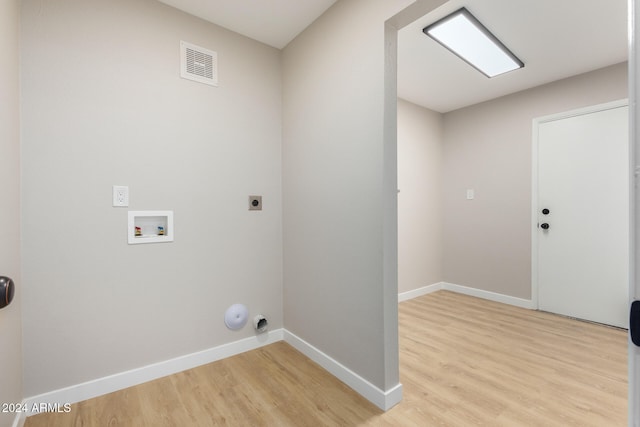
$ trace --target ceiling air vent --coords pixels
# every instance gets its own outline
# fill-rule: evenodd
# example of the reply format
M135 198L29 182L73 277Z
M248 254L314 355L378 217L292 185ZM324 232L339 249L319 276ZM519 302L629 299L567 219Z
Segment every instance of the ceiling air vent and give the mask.
M218 86L217 57L217 53L213 51L182 41L180 42L181 52L181 77L187 79L207 84L214 86Z

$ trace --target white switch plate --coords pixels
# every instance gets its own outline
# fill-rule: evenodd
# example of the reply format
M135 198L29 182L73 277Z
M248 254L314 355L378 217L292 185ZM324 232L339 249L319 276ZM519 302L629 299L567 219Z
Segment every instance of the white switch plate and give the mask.
M466 192L466 199L469 200L473 200L475 196L475 194L474 189L467 189Z
M113 207L129 207L129 190L128 186L117 186L113 185Z

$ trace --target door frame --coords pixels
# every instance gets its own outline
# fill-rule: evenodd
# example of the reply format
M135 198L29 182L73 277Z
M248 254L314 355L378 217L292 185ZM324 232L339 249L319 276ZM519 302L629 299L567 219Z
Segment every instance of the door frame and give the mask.
M622 107L629 106L629 102L627 98L619 100L566 111L545 116L534 118L532 122L532 192L531 215L531 304L534 309L539 309L539 302L538 293L539 289L538 274L539 263L538 256L538 250L539 246L538 241L540 235L538 228L538 213L540 208L538 198L538 180L539 176L538 171L539 160L538 156L539 140L539 128L541 124L583 115Z
M636 103L640 100L640 46L638 42L640 35L640 0L628 0L628 35L629 41L628 68L629 72L628 76L630 149L630 168L632 172L630 178L630 263L629 298L630 302L640 298L640 249L640 205L640 186L637 186L640 161L640 111ZM638 401L640 394L640 349L632 343L630 334L628 334L628 426L640 426L640 405Z

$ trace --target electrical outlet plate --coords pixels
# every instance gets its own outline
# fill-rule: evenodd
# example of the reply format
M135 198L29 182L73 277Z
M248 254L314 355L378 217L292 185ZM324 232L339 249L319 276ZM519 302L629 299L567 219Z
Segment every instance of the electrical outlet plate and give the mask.
M113 207L129 207L129 190L127 186L117 186L113 185Z
M253 195L249 195L249 210L262 210L262 196Z

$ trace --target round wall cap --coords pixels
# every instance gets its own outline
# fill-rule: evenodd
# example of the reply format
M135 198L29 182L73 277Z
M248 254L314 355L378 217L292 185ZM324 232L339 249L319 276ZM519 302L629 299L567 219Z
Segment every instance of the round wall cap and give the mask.
M248 310L246 306L242 304L233 304L226 310L225 315L225 323L228 328L232 330L237 330L242 328L246 323L248 319Z

